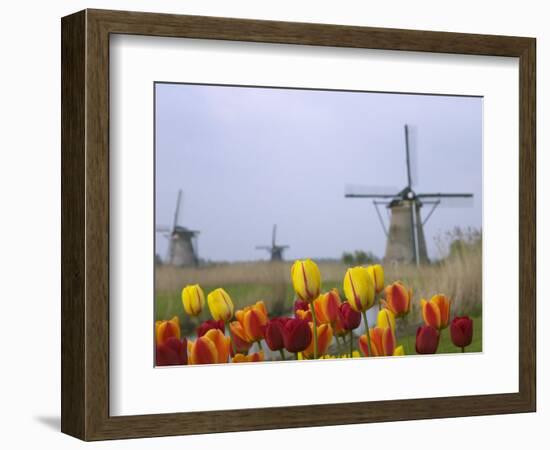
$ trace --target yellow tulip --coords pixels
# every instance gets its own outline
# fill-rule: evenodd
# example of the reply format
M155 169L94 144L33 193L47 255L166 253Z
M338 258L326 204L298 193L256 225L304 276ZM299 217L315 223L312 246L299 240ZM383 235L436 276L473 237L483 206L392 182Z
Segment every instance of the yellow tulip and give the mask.
M318 267L310 258L305 260L299 260L295 261L291 268L291 277L294 290L300 299L310 303L314 301L319 296L321 283L321 275Z
M196 316L200 314L203 308L205 303L205 299L204 292L198 284L193 285L189 285L183 288L181 295L183 306L186 313L192 316Z
M379 311L379 312L377 316L377 326L381 328L386 328L391 327L392 330L395 330L395 315L388 309L384 308Z
M374 281L367 268L359 266L357 267L349 268L344 276L343 288L345 295L351 307L356 311L361 312L365 312L373 306L375 297Z
M449 298L442 294L438 294L433 296L428 302L424 299L421 300L422 315L426 324L440 330L447 328L449 323L450 311L450 304L451 302Z
M247 355L243 355L245 354L238 353L232 358L232 362L234 363L253 362L260 362L264 361L264 355L263 350L259 352L254 353Z
M404 348L403 345L401 345L394 349L393 357L394 356L404 356L405 354Z
M212 316L215 320L222 320L227 323L233 316L234 306L232 301L228 293L222 288L218 288L208 294L208 298L207 299L210 312Z
M384 271L382 265L377 264L366 267L369 273L373 279L376 294L379 294L384 288Z
M156 321L155 326L156 342L158 346L164 344L166 340L172 337L179 339L181 335L179 318L175 315L171 320Z

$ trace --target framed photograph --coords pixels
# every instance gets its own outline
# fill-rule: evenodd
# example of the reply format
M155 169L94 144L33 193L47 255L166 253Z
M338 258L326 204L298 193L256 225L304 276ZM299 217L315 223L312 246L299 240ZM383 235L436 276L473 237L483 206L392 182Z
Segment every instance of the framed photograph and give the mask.
M87 440L175 435L525 412L536 409L536 215L535 38L530 38L97 10L87 10L62 18L62 432Z

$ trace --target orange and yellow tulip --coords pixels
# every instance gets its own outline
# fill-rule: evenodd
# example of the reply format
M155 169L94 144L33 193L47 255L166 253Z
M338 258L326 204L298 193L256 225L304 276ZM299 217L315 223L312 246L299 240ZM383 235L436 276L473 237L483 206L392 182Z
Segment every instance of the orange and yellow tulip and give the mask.
M300 299L309 303L313 302L318 297L320 292L321 278L319 269L315 262L309 259L304 260L299 260L295 261L291 268L291 278L294 290Z
M222 288L218 288L208 294L208 298L207 298L209 309L213 318L216 320L224 320L222 321L227 322L232 318L234 309L233 303L228 293Z
M358 265L357 267L349 268L344 276L343 288L345 295L351 307L358 312L365 312L373 306L375 297L374 281L367 268Z
M188 346L188 354L189 364L205 364L226 363L228 360L230 348L230 339L223 334L219 329L211 329L203 336L198 338L195 342L189 341Z
M189 285L184 287L181 293L182 302L184 309L186 313L192 316L196 316L200 314L203 308L205 303L205 299L204 292L198 284L193 285Z
M318 357L326 353L332 340L333 335L333 331L330 325L325 323L320 325L317 327L318 347ZM314 345L312 340L307 348L303 351L305 358L312 358L314 355ZM311 329L313 334L313 323L309 323Z
M241 323L237 321L234 321L229 324L229 328L235 349L236 352L246 353L250 348L253 342L249 340L249 338Z
M267 311L263 301L258 301L256 304L246 307L241 310L239 310L235 313L235 317L242 326L245 332L249 342L254 342L263 339L266 325L268 320Z
M393 356L396 349L396 342L395 335L392 329L388 327L386 328L376 327L369 330L370 338L370 348L371 352L369 354L368 340L366 335L361 335L359 338L359 347L364 356Z
M232 362L234 363L255 362L260 362L264 361L264 353L265 352L262 351L258 352L252 353L248 355L241 354L243 353L238 353L232 358Z
M384 288L384 271L382 265L377 264L366 267L373 280L376 294L379 294Z
M155 325L156 337L156 345L163 345L169 338L174 337L180 339L181 334L179 318L175 315L171 320L156 321Z
M318 322L319 323L324 323L333 324L337 321L339 314L339 310L341 302L340 296L337 289L333 289L327 293L322 294L315 300L313 304Z
M450 311L450 299L444 295L440 294L436 294L428 301L422 298L421 302L422 314L425 324L431 326L438 330L446 329L449 323Z
M405 287L401 282L397 281L385 288L385 295L386 299L382 300L382 304L387 308L393 312L396 317L402 317L409 313L411 306L412 294L412 290Z

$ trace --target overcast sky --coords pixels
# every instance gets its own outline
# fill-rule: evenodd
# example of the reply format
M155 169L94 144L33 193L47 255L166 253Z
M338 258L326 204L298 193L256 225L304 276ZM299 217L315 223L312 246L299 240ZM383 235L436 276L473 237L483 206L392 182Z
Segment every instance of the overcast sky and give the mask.
M481 228L482 217L482 98L354 92L165 84L156 84L156 225L172 225L178 188L185 192L179 224L199 231L200 258L228 261L266 259L269 253L255 249L256 245L270 244L272 224L278 224L278 244L288 244L285 259L308 257L340 257L343 251L369 250L382 258L385 248L385 237L371 200L343 198L346 184L402 188L407 184L403 125L407 123L414 128L413 156L416 161L416 192L471 192L475 196L470 207L438 209L425 226L429 257L439 256L434 238L456 226ZM167 251L167 240L157 233L157 252L164 258ZM426 205L421 213L425 216L429 209Z

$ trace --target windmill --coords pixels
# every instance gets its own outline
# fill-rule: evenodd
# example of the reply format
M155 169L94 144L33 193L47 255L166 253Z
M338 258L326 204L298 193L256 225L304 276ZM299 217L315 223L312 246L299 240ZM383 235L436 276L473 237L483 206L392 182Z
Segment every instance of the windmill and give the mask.
M167 258L167 263L172 265L181 267L198 265L198 252L197 237L200 231L191 230L178 224L181 209L182 191L179 189L173 223L172 229L166 226L160 226L156 228L156 233L162 233L169 241L169 246Z
M384 262L416 263L416 265L429 262L426 247L426 243L423 229L426 223L438 206L453 206L453 200L455 205L461 206L460 200L474 198L472 193L418 193L413 190L414 184L411 168L411 160L409 138L410 127L405 124L404 129L406 160L407 184L402 190L392 189L369 188L362 186L346 186L345 198L372 198L379 219L387 238ZM385 205L390 215L390 226L387 230L379 209L379 205ZM421 208L425 205L432 205L424 220L421 219Z
M270 253L271 257L271 261L283 261L283 251L290 247L286 245L276 245L276 237L277 225L275 224L272 231L272 241L271 246L256 246L256 249L261 250L266 250Z

